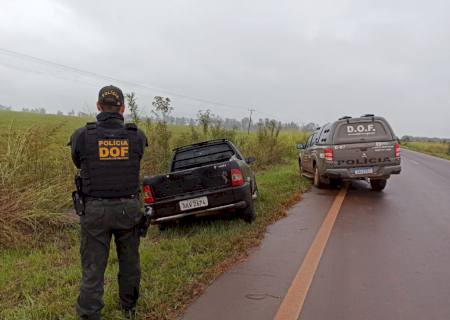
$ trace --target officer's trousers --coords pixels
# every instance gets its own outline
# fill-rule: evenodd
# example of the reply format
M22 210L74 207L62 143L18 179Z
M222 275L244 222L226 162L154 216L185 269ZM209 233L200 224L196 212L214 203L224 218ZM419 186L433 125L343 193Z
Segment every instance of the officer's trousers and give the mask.
M114 236L119 264L119 271L118 278L120 303L123 308L131 308L135 307L139 294L140 274L139 240L138 225L141 218L139 198L103 199L91 198L86 201L85 214L80 218L81 230L81 241L80 250L82 269L82 277L80 291L77 301L76 308L78 315L83 319L99 319L101 310L104 306L103 300L104 284L104 273L107 265L112 235Z

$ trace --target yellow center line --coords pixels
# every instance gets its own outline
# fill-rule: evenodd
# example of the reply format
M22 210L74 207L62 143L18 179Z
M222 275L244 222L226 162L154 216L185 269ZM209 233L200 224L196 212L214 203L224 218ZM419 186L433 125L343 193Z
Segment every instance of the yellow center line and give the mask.
M345 197L348 189L348 184L345 184L336 197L324 220L299 269L295 277L274 318L274 320L297 320L300 314L310 287L324 250Z

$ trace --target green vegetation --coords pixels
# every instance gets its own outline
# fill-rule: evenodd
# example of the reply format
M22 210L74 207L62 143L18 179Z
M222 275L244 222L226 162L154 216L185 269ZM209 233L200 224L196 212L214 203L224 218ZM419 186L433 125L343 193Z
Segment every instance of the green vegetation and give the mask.
M77 294L81 272L79 261L79 226L73 216L65 213L71 211L70 193L73 189L73 177L76 171L72 163L67 142L73 130L94 119L2 111L0 115L0 198L0 260L2 266L0 276L0 319L73 319L75 315L73 307ZM267 225L284 215L286 208L310 183L297 175L296 165L292 161L296 156L295 144L305 141L306 133L295 130L281 130L276 122L268 120L259 124L256 132L248 133L223 128L219 119L206 112L199 112L201 126L171 126L164 121L171 110L170 101L161 98L154 103L154 119L140 119L139 124L149 138L150 147L144 156L141 173L148 175L165 172L172 147L213 138L229 138L248 156L257 156L256 166L260 197L256 204L258 218L253 225L244 224L240 219L205 219L181 225L162 233L152 226L147 238L143 239L141 248L142 270L142 297L139 302L140 313L152 319L174 318L193 297L201 292L204 286L235 262L245 256L248 249L258 243ZM105 314L108 319L120 318L117 302L117 259L113 247L106 276L105 300L106 304Z
M70 153L66 145L70 135L76 127L83 125L88 120L74 117L54 116L26 113L10 112L0 112L0 123L0 186L0 246L28 245L33 246L54 235L56 230L67 225L68 220L60 213L65 209L70 207L70 196L75 170L71 160Z
M258 243L267 225L284 215L284 208L297 198L299 193L308 187L309 182L298 176L296 165L292 163L275 167L257 174L260 193L260 198L257 204L257 221L251 225L244 223L241 219L204 220L184 224L162 233L152 226L149 236L142 241L141 250L142 278L141 298L139 302L140 313L152 319L164 319L173 318L193 297L201 292L203 287L232 264L245 256L248 249ZM79 265L77 228L65 232L66 239L60 239L36 249L25 248L4 250L0 255L3 270L0 274L0 318L11 319L73 319L75 316L73 307L77 294L81 271ZM113 247L105 279L106 286L105 295L106 306L104 313L107 319L120 319L117 302L118 290L116 281L117 259Z
M401 146L404 148L424 153L445 159L450 160L450 143L438 142L433 142L413 141L409 141L407 142L402 142Z
M73 131L93 119L2 111L0 119L0 147L2 151L0 155L0 209L3 214L0 217L0 245L9 247L18 245L35 246L54 237L56 229L70 228L72 223L60 213L68 210L71 206L70 194L73 189L73 177L76 171L72 163L69 149L67 143ZM261 170L294 158L296 153L295 144L305 139L306 134L298 131L281 132L275 121L268 121L260 126L257 132L250 134L222 128L218 122L203 120L201 128L189 127L169 126L165 121L171 110L170 101L158 96L154 103L156 120L148 119L140 125L149 138L150 147L146 150L142 167L142 173L148 175L164 173L167 169L172 147L213 138L228 137L246 154L258 157L254 168Z

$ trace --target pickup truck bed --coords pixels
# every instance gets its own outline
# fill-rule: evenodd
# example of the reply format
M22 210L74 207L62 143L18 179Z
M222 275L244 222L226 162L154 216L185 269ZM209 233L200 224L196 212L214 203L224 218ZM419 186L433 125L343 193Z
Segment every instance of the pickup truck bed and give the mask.
M231 142L224 140L214 140L175 149L170 172L164 175L154 176L146 176L143 182L145 209L150 216L153 224L159 224L180 219L187 216L211 214L223 210L233 210L239 213L246 221L250 222L254 220L253 198L256 193L256 187L254 175L247 163L249 159L245 160Z

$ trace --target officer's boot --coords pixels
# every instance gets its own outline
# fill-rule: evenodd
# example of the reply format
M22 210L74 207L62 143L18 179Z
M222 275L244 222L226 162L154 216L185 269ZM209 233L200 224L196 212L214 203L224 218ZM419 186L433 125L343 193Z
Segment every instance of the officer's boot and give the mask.
M122 311L125 318L126 319L135 320L137 319L137 315L136 308L123 308Z

